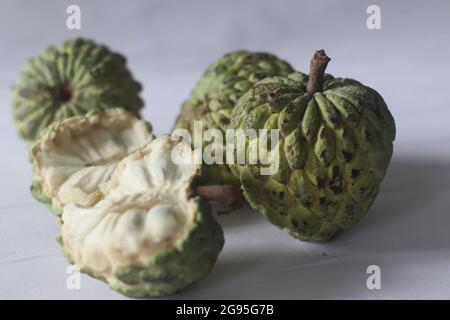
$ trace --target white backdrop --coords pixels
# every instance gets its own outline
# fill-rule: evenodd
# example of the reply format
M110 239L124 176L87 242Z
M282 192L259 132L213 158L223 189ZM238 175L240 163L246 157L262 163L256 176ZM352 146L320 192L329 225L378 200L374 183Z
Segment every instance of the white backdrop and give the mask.
M366 217L361 222L328 244L299 242L266 222L259 214L247 208L219 218L225 230L226 245L214 269L205 279L172 298L267 298L306 299L450 298L450 91L448 78L450 50L450 3L446 1L260 1L126 1L33 1L1 0L0 5L0 243L0 298L59 298L63 299L122 298L103 283L83 275L81 290L67 290L67 265L55 240L58 233L54 218L45 207L34 200L29 191L31 172L24 143L17 137L12 119L10 89L25 61L48 46L76 36L90 37L126 55L134 75L144 86L143 96L146 102L144 117L151 121L157 133L169 132L180 105L208 64L227 51L242 48L272 52L292 63L299 70L306 71L311 55L316 49L324 48L332 59L327 71L337 76L354 78L376 89L382 94L396 119L397 135L393 160L378 198ZM82 8L82 31L70 31L65 28L66 7L74 2ZM370 31L366 26L366 8L373 3L380 5L382 29ZM366 286L366 267L373 264L381 266L381 290L369 290Z

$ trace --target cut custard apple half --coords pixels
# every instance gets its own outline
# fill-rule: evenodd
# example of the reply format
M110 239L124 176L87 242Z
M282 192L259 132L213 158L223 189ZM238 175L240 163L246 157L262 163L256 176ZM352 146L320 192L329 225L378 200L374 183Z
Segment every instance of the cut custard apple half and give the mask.
M104 197L96 204L89 208L74 204L65 205L62 216L61 241L64 253L72 263L82 271L107 282L114 290L129 296L137 297L169 295L179 291L204 276L211 270L224 243L223 232L211 213L210 206L195 193L196 180L201 173L201 165L180 161L182 155L189 157L192 153L191 149L171 140L170 136L164 135L154 140L144 148L137 151L120 162L104 189Z
M85 206L91 206L100 200L102 196L101 189L108 180L119 162L123 158L148 144L153 138L150 124L138 118L134 114L122 109L114 109L110 111L91 113L84 116L72 117L51 126L31 148L31 161L33 165L33 182L31 188L32 193L36 199L47 205L52 212L59 216L64 206L69 203Z

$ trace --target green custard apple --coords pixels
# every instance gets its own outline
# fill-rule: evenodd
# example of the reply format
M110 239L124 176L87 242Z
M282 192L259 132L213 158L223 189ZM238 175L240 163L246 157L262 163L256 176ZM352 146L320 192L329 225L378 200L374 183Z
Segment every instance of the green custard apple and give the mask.
M294 71L288 63L271 54L241 50L228 53L210 65L202 77L197 83L191 93L190 97L183 105L174 127L186 129L194 133L193 122L202 120L203 131L211 128L220 130L224 133L229 121L231 112L237 100L255 83L267 77L274 76L286 76ZM206 183L239 185L238 181L229 171L227 165L207 165Z
M258 210L272 223L287 230L292 236L302 240L324 241L357 222L368 210L376 197L391 158L395 136L395 122L382 97L374 90L352 79L336 78L324 73L329 60L324 51L316 51L311 63L309 76L298 72L287 76L267 78L257 83L239 99L233 111L229 129L277 129L279 134L279 141L270 153L270 159L277 164L278 170L270 175L261 175L261 164L242 164L230 165L233 174L240 179L244 195L252 207ZM246 152L249 157L251 152L248 147L252 141L247 137Z
M104 189L104 197L92 207L84 207L74 204L69 204L64 207L62 215L61 240L63 251L70 261L82 271L105 281L115 290L123 294L134 297L157 296L169 295L178 292L190 284L202 278L211 270L224 243L223 232L211 213L210 206L199 197L194 195L195 182L201 173L201 165L173 161L174 143L169 136L164 135L157 138L144 148L137 151L121 161Z
M35 198L48 206L50 210L59 216L65 204L73 203L78 205L89 206L98 201L101 196L100 188L107 182L118 163L126 156L146 146L153 138L150 124L138 118L132 113L119 108L101 112L91 112L85 115L72 117L62 121L54 123L42 133L41 137L31 148L31 160L33 167L33 180L31 191Z
M139 95L142 86L134 80L126 65L126 59L121 55L112 51L106 47L89 40L77 38L65 42L58 48L50 47L38 56L28 61L13 89L13 114L18 131L23 138L28 141L35 141L40 135L42 131L53 123L73 116L82 115L94 110L104 111L116 107L121 107L137 114L143 103Z

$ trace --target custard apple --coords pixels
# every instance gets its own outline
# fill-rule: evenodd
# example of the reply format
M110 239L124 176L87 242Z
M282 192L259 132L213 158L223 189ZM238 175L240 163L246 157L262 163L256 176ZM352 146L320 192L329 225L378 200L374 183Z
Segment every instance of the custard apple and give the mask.
M375 199L391 158L395 133L394 120L381 96L374 90L352 79L337 78L324 74L329 59L321 49L313 57L309 76L299 72L287 76L266 78L256 84L238 100L232 114L230 129L277 129L279 134L279 141L273 149L268 148L269 158L278 170L272 175L261 175L262 164L240 164L230 165L233 173L240 179L244 195L252 207L258 210L272 223L287 230L294 237L303 240L325 241L357 222L368 210ZM247 138L244 148L247 158L251 156L250 145L258 139Z
M209 66L209 67L193 89L190 98L183 105L174 127L186 129L193 135L194 131L193 122L201 120L203 131L211 128L218 129L224 132L229 122L231 112L238 98L250 89L252 85L258 81L270 76L284 76L294 71L288 63L269 53L262 53L241 50L228 53ZM207 179L206 183L213 184L224 184L239 185L238 181L229 171L227 165L213 164L205 167Z
M53 124L45 130L41 138L31 147L31 160L33 167L33 180L31 191L35 198L48 206L51 211L59 216L65 204L72 203L84 206L90 206L99 200L101 196L100 189L109 179L118 162L126 156L147 145L152 139L151 126L146 122L138 118L132 113L119 108L103 112L90 112L83 116L72 117Z
M105 110L115 107L121 107L137 114L143 103L139 95L142 86L135 81L127 68L125 58L121 55L111 51L106 47L85 39L78 38L64 42L59 48L50 47L38 56L30 60L25 66L16 84L13 88L13 113L17 128L21 136L28 141L33 141L37 139L43 130L54 122L60 121L72 116L81 115L93 110Z
M157 296L169 295L181 290L193 282L202 278L211 270L224 243L223 231L212 215L208 204L193 194L193 186L201 171L200 165L174 161L175 145L169 136L160 136L145 147L122 160L115 170L111 179L104 188L104 198L92 207L85 208L75 204L69 204L64 207L62 216L61 239L63 250L68 259L82 271L105 281L115 290L132 297Z

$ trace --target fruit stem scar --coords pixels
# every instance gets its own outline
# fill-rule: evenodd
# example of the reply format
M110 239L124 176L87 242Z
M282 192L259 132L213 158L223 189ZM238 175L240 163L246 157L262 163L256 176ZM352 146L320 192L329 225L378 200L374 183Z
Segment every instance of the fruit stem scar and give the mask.
M307 91L312 94L323 91L323 84L324 74L328 63L331 59L328 57L323 49L315 51L310 63L310 69L309 78L307 84Z
M69 83L68 85L67 83L58 88L56 94L56 100L60 103L64 103L68 102L72 99L73 95L73 90Z

